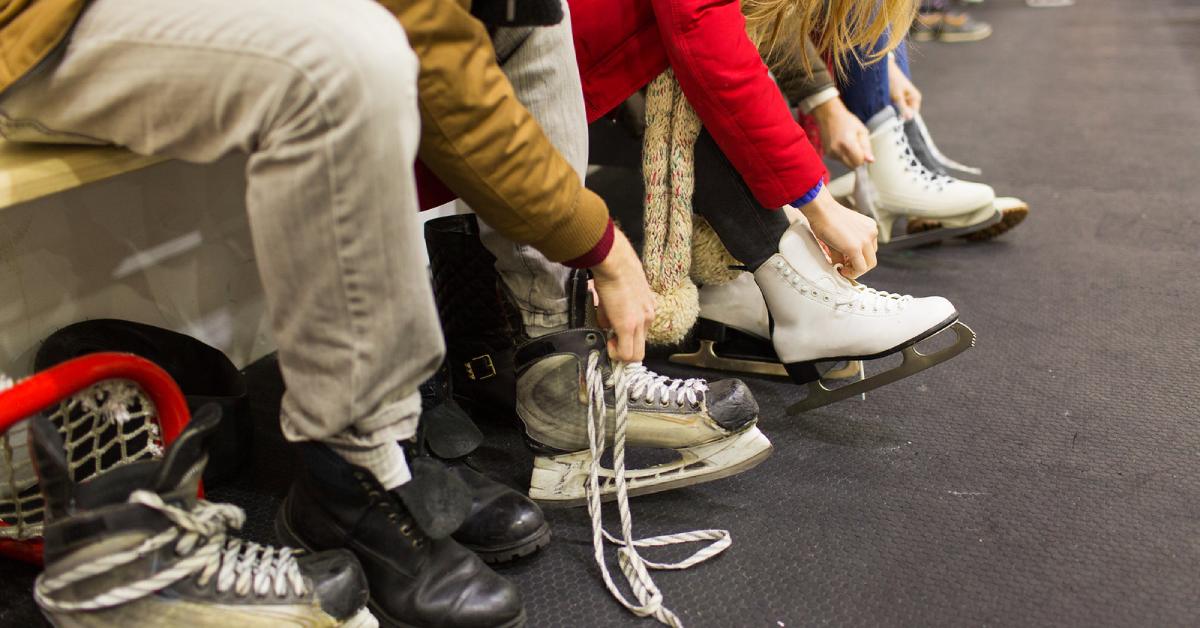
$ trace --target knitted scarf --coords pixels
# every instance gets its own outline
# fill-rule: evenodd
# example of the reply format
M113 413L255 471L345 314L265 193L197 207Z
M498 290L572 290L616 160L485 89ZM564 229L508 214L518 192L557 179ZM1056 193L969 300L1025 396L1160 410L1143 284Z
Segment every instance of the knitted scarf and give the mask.
M665 345L676 344L683 340L694 325L700 312L696 282L703 284L725 283L737 276L728 266L739 264L726 250L707 222L692 213L692 200L694 188L694 144L702 127L699 119L684 95L672 71L668 69L650 83L646 96L646 128L643 141L644 213L644 237L643 262L648 282L656 297L656 316L648 335L650 344Z

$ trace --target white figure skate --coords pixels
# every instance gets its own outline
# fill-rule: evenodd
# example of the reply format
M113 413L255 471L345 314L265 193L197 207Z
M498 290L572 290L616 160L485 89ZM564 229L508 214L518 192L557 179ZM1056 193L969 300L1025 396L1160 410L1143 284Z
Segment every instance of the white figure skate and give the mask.
M1001 220L1001 214L994 206L995 194L988 185L960 180L932 171L918 159L909 143L904 124L890 106L875 116L868 124L875 161L832 181L828 189L836 198L875 219L878 226L880 248L886 250L904 249L933 243L947 238L961 236L988 228ZM941 227L910 234L893 235L895 225L900 218L938 221Z
M828 260L805 220L794 222L781 239L778 252L753 273L773 320L771 335L775 352L793 382L809 385L809 396L787 409L792 415L857 395L909 376L956 356L974 345L975 334L958 319L958 314L950 302L940 297L918 298L878 291L844 278ZM898 352L904 354L901 365L863 380L832 389L822 385L818 364L847 360L869 360L881 358ZM954 344L931 354L922 354L915 345L949 328L956 336Z
M771 341L770 316L760 290L751 273L743 271L734 280L724 284L706 285L699 289L700 315L696 332L698 347L694 352L674 354L669 358L671 362L718 371L744 373L762 376L788 378L787 372L776 354ZM824 379L863 379L862 361L850 361L823 374Z
M905 130L911 148L918 160L934 173L945 176L950 176L950 170L977 176L983 174L979 168L968 166L947 157L936 146L921 115L917 114L910 120L905 123ZM1022 222L1029 215L1029 205L1024 201L1015 197L997 197L993 205L1001 214L1000 222L984 229L961 236L966 241L983 241L992 239L1010 230ZM943 224L939 221L931 219L911 218L906 222L906 231L911 234L943 228Z

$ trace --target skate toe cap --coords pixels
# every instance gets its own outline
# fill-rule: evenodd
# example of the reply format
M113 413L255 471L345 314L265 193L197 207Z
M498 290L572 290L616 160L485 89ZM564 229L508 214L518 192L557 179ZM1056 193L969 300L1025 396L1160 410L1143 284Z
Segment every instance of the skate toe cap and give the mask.
M928 326L931 327L941 324L949 320L956 319L958 315L955 307L950 301L943 297L937 296L932 296L918 299L921 317L928 322Z
M731 378L710 382L706 395L709 415L722 427L731 431L738 431L751 424L757 419L759 412L759 406L748 386L740 380Z
M980 183L960 180L958 180L953 184L958 188L957 193L964 206L977 207L982 207L991 204L995 201L995 194L993 188L988 185Z
M339 620L344 620L353 616L367 604L369 591L364 573L356 557L347 550L329 550L297 557L297 562L302 574L310 580L321 608L329 615Z

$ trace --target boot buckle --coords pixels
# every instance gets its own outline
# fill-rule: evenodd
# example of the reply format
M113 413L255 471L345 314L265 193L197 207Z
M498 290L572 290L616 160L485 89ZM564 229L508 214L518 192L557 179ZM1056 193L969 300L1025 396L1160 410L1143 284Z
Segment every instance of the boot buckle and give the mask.
M484 354L471 359L463 364L467 377L471 380L485 380L495 376L497 372L490 354Z

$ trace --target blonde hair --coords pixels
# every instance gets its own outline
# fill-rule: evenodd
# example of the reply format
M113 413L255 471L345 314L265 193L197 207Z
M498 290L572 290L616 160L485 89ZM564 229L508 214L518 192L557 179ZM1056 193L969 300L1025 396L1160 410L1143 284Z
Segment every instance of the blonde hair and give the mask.
M805 37L811 37L819 54L831 56L836 70L841 75L852 59L865 64L877 62L898 46L906 35L917 12L917 0L742 0L742 10L747 22L747 32L768 63L801 61L811 71L813 64L824 62L820 59L810 59L804 43ZM887 44L871 53L876 42L887 32Z

